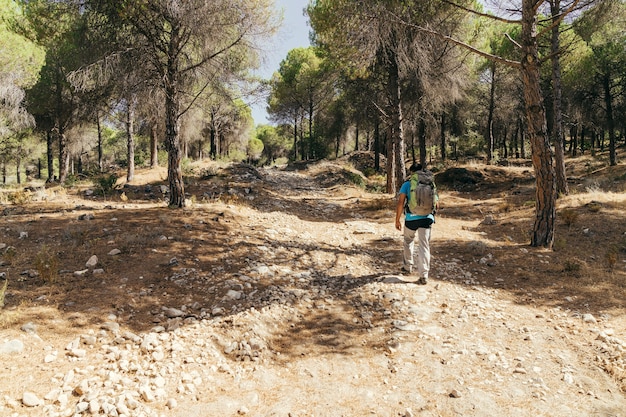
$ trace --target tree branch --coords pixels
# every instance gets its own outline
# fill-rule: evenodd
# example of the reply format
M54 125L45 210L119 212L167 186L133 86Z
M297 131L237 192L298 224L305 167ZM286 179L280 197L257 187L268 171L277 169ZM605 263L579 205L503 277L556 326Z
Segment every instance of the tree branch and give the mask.
M558 15L558 18L555 19L556 16L551 16L552 22L544 28L538 33L537 38L539 38L548 32L552 30L555 26L560 25L564 18L576 9L580 1L581 0L574 0L569 7Z
M521 68L521 62L507 59L485 52L466 43L456 39L452 37L441 33L431 29L426 28L416 25L405 22L401 22L404 24L414 28L420 31L434 35L452 43L458 46L465 48L478 55L490 60L501 63L513 68Z
M478 16L487 18L506 23L513 24L521 24L521 20L517 20L507 19L491 14L476 11L476 10L461 5L449 0L443 0L443 2L460 9Z

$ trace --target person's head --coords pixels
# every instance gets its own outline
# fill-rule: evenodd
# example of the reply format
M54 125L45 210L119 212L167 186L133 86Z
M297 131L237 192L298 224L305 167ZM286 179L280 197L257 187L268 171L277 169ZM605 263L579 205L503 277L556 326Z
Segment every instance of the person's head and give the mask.
M409 168L409 172L411 173L415 173L415 172L423 170L422 169L422 165L418 163L413 163Z

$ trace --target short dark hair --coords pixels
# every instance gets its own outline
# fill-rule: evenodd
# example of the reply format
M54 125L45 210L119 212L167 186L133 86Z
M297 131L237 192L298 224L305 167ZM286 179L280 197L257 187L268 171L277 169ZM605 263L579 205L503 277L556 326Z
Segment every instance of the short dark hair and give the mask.
M409 167L409 171L411 172L415 172L423 170L422 169L422 165L419 163L414 163Z

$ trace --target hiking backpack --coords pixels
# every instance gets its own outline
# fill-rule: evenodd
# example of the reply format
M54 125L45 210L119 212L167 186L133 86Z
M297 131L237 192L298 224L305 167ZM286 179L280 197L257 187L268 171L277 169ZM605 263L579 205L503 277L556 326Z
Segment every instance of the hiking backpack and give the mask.
M428 171L419 171L412 174L410 180L410 190L408 198L407 209L408 212L414 215L426 216L430 214L434 213L437 201L437 195L432 172Z

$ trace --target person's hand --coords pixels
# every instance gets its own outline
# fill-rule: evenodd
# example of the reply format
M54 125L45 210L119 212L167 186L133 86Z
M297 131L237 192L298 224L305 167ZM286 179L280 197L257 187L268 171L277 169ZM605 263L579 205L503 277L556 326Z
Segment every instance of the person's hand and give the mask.
M401 223L400 219L396 219L395 224L395 228L399 231L401 231L402 227L401 229Z

